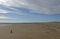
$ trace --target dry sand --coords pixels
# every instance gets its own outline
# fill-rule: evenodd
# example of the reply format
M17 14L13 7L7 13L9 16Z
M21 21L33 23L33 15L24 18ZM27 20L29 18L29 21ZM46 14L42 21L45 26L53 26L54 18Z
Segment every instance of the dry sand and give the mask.
M39 24L35 24L31 23L33 24L12 24L11 26L1 27L0 28L0 39L60 39L60 23L49 23L41 24L43 23ZM13 33L10 33L11 29Z

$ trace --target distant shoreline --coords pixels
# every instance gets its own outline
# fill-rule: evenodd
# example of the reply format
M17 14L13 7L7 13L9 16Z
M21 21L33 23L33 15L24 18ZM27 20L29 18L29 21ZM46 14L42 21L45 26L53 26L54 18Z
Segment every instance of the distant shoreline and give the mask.
M44 23L42 24L47 23L60 23L60 22L24 22L18 23L14 22L16 23L9 22L11 23L7 22L1 22L0 24L40 24Z

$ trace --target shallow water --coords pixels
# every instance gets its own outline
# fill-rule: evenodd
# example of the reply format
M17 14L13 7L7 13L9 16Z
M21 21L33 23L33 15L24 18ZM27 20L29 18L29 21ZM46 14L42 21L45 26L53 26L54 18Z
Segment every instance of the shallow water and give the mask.
M11 24L0 24L0 27L9 26L13 24Z

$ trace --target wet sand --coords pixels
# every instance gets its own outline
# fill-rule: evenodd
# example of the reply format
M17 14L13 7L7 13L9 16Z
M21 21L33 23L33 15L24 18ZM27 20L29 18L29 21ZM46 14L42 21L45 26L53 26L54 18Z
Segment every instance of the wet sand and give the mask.
M32 23L28 24L27 23L25 24L19 23L21 24L17 23L17 24L13 24L9 26L1 27L0 28L0 39L60 39L60 23L43 23L45 24L41 23L38 23L36 24L37 23L33 24L35 23L30 24ZM12 33L9 32L12 30Z

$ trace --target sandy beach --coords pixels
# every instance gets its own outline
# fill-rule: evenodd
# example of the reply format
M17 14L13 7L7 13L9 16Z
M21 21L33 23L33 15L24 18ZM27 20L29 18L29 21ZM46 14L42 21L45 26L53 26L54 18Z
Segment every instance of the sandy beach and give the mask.
M60 23L37 23L33 24L35 23L29 23L31 24L27 23L29 24L25 23L15 23L14 25L14 23L8 26L0 27L0 39L60 39ZM10 33L11 31L12 29L12 33ZM7 24L8 24L8 23L7 22Z

